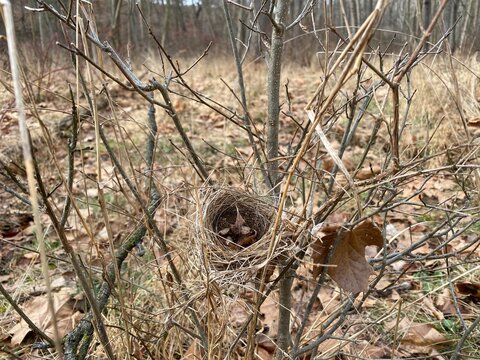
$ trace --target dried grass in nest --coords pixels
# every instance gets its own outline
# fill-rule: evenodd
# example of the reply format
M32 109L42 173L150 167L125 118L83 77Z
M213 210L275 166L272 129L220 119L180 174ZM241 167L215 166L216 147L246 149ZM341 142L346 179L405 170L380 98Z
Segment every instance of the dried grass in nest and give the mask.
M218 190L207 190L197 207L197 217L195 241L199 251L202 255L202 268L207 267L214 279L221 284L240 285L253 280L258 273L267 263L268 251L271 239L271 226L273 222L275 213L274 207L268 202L268 198L264 198L236 189L220 189ZM237 244L222 235L222 231L235 223L239 213L244 227L249 228L256 234L253 243L243 246Z

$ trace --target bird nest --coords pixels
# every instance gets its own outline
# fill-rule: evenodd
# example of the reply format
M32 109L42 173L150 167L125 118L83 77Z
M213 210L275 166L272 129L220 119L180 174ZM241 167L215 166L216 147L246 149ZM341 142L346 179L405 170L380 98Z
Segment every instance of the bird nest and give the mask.
M224 280L231 284L242 284L255 278L268 262L268 253L271 240L271 227L275 214L274 207L268 202L268 198L264 198L235 189L222 189L218 190L208 190L198 204L196 231L196 242L202 255L203 268L207 267L217 281Z

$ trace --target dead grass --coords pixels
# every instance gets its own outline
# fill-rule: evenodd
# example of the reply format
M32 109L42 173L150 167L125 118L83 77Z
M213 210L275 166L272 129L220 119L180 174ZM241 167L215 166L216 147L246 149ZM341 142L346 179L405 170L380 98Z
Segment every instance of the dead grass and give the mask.
M173 358L201 355L197 341L182 328L193 328L185 312L193 306L209 330L214 348L212 356L224 355L250 312L255 289L253 283L234 282L230 288L202 270L203 253L193 244L192 231L196 222L195 185L199 182L181 149L181 141L168 117L158 109L157 163L152 177L166 198L155 218L166 238L175 263L180 270L192 297L188 301L183 296L184 289L173 283L164 255L150 237L144 241L145 255L134 252L127 260L121 283L123 302L114 294L105 316L112 345L119 358L129 358L129 351L140 357ZM479 253L476 249L469 258L462 254L448 265L453 271L447 275L445 262L436 260L415 261L398 268L391 268L360 309L355 309L344 326L320 349L326 354L344 353L359 358L377 358L390 355L413 356L419 352L433 356L452 348L462 329L451 303L451 294L447 290L451 279L478 284L480 280L478 265ZM478 158L478 128L464 127L459 111L466 121L480 116L475 74L480 72L480 66L472 59L455 60L451 72L447 58L439 56L425 59L411 75L409 94L413 95L402 136L402 160L441 153L422 166L439 167L455 164L470 151ZM245 132L214 112L186 98L185 90L172 100L194 145L208 165L213 177L226 186L261 188L261 179L252 169L256 167ZM94 138L91 118L84 122L78 148L83 149L75 164L79 175L74 184L75 197L95 235L94 241L85 236L77 214L70 217L69 239L84 256L94 282L100 281L102 271L110 260L110 252L96 197ZM145 166L143 148L147 132L145 125L147 106L138 96L112 88L115 116L109 107L101 111L102 121L110 124L108 128L115 149L137 183L144 181ZM281 151L286 154L299 138L297 123L305 125L307 120L303 110L323 73L317 64L306 68L287 62L282 80L289 88L281 93L282 113ZM42 283L37 257L25 263L19 261L37 250L31 232L24 229L6 243L1 255L2 266L15 274L4 282L20 305L35 295L35 284ZM185 77L191 87L240 114L241 107L222 80L237 92L235 71L229 59L207 59ZM379 88L369 106L353 143L343 157L354 169L376 119L383 118L374 154L369 158L371 166L382 164L389 144L389 134L386 125L391 119L393 109L386 88ZM142 216L132 196L122 188L113 165L105 158L102 162L105 189L116 246L120 244ZM410 208L392 218L376 220L394 225L394 236L386 235L393 247L408 244L428 231L445 216L442 212L415 212ZM65 79L52 71L42 83L40 100L36 104L48 128L55 134L56 124L70 109ZM259 135L264 132L266 113L265 64L257 62L244 66L249 109ZM322 323L346 300L345 294L329 282L320 294L305 335L305 341L319 335ZM276 292L262 306L257 337L259 357L271 354L278 319ZM1 92L0 128L2 132L2 153L20 163L20 159L12 152L17 142L16 114L9 93ZM311 259L307 256L293 287L293 318L297 325L308 297L314 288ZM443 197L459 196L463 183L454 174L434 177L424 193L441 204ZM41 145L36 149L51 190L60 182L47 149ZM8 345L13 319L18 320L10 306L0 299L2 340ZM331 141L338 147L346 120L345 116L332 114L326 123ZM458 293L467 325L478 315L477 299ZM420 325L437 333L417 344L408 341L409 330ZM69 265L51 258L52 279L58 278L70 269ZM55 136L55 152L61 164L65 162L66 140ZM471 357L480 355L475 345L480 336L477 329L463 351ZM478 240L478 231L471 231L450 246L461 246ZM42 353L31 348L29 339L13 349L21 355ZM18 205L5 193L1 193L4 213ZM292 207L302 205L299 185L289 199ZM69 284L68 288L80 303L85 302L77 286ZM57 206L61 207L65 194L61 189L52 195ZM413 224L430 224L418 232L411 230L398 234ZM147 68L161 72L157 61L146 59ZM53 246L49 253L62 259L65 255L63 250ZM91 354L95 357L104 356L103 349L95 344ZM426 255L436 246L433 242L417 252ZM418 184L407 183L401 191L413 192ZM339 97L335 109L344 108L346 97ZM243 346L238 347L232 358L243 358ZM49 230L46 240L53 245L56 235ZM336 216L349 211L351 204L346 204ZM342 91L352 94L354 81ZM306 163L314 158L313 150L307 156ZM404 100L400 113L404 114L407 108ZM415 198L417 206L419 210L423 203ZM394 60L386 59L386 69ZM30 116L32 127L39 126ZM41 139L40 132L33 130L34 135ZM404 289L394 288L400 284L406 284ZM478 206L478 198L470 206ZM471 186L473 179L464 179ZM16 255L7 256L8 249Z

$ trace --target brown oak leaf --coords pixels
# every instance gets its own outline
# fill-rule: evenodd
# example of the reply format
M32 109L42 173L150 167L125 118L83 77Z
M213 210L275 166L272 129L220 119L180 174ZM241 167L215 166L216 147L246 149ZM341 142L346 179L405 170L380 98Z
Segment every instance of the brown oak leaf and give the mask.
M475 301L478 302L480 301L480 283L462 282L458 282L454 285L456 285L457 290L461 295L465 295L470 299Z
M333 245L339 233L339 239L329 262L328 274L343 289L354 293L363 292L368 289L368 278L373 272L372 268L365 259L365 247L371 245L379 247L383 247L383 237L381 231L370 221L365 221L351 230L340 233L339 228L335 231L330 231L312 245L313 251L312 257L313 261L316 265L313 271L314 278L320 274L322 265L326 265L326 259L330 249Z

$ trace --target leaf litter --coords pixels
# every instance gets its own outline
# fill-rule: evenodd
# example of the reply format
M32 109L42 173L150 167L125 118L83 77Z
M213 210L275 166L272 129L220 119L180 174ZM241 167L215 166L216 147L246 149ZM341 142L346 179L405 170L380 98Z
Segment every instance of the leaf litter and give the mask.
M312 275L317 278L323 266L328 266L326 271L339 287L329 282L320 291L309 323L311 327L309 335L313 338L321 332L321 323L337 310L344 299L345 293L357 293L366 291L373 269L366 259L365 254L370 258L385 245L381 231L372 222L365 222L352 229L346 230L340 226L348 219L348 214L334 214L340 218L336 228L323 229L324 233L312 245L312 263L300 267L292 292L294 303L295 321L301 316L305 303L315 284ZM421 323L421 317L410 320L405 316L397 327L400 335L396 356L435 356L439 349L451 340L435 326L442 320L458 316L450 290L446 288L425 298L416 309L430 321ZM356 321L377 321L375 310L384 309L386 314L389 307L400 299L407 301L423 296L422 283L430 281L430 277L414 278L415 273L441 267L440 263L429 260L420 264L413 260L395 262L389 267L380 288L391 289L383 299L369 293L366 313L353 314L350 326ZM420 195L414 196L413 201L420 206L424 205L437 206L454 199L464 202L465 198L452 178L432 177L426 185L419 178L402 186L403 196L407 198L424 187ZM393 248L405 249L428 232L435 220L420 220L408 212L398 214L397 220L391 215L384 224L374 220L380 226L386 225L386 243ZM357 338L355 343L332 339L322 345L321 352L334 354L337 349L368 358L378 358L390 356L392 350L385 347L390 343L377 336L383 323L379 322L374 329ZM261 310L264 315L260 321L262 332L257 336L257 358L271 359L273 352L271 344L276 341L276 324L278 320L278 305L275 296L270 295ZM205 131L218 136L214 141L221 146L227 133L232 140L238 138L237 130L213 113L190 106L183 101L177 101L174 106L188 116L199 113L204 122ZM58 291L53 294L63 335L78 318L79 314L72 305L73 299L60 289L70 287L66 280L58 280ZM478 277L471 276L468 281L456 283L455 290L460 302L459 309L464 318L474 317L476 304L478 300ZM46 306L46 295L41 294L27 300L20 305L40 328L51 335L51 322ZM242 222L243 218L237 216L229 225L219 230L218 234L237 246L246 246L256 235ZM73 215L69 237L78 252L93 255L89 265L102 265L96 248L81 230ZM31 332L21 322L10 328L11 344L19 345L26 342ZM357 175L357 180L367 180L381 172L377 159L371 158L371 165L362 168ZM31 266L38 266L37 257L34 252L28 252L16 258L19 271ZM298 78L298 74L290 81L292 93L307 93L312 92L304 85L312 83ZM469 235L458 237L448 245L456 249L477 241L479 237L468 239ZM178 222L178 218L162 216L166 230L175 237L183 228L172 229L172 224ZM185 357L198 358L201 354L196 341L186 348ZM353 160L362 147L356 146L344 156L349 168L353 168ZM430 240L414 252L419 255L428 255L436 244ZM17 236L16 241L23 241L31 236L22 233L23 225L19 228L1 235ZM245 317L244 306L230 314L236 327ZM250 147L240 144L235 144L235 154L244 154L247 159L251 153ZM217 167L226 169L237 163L229 158L222 158L222 163ZM95 175L93 164L88 156L85 171L90 177ZM174 134L174 127L169 123L161 122L162 130L167 134ZM84 209L79 210L89 214L88 222L99 223L99 217ZM329 264L325 264L326 255L338 238L338 243L335 247ZM96 234L105 242L105 226L101 223ZM132 100L129 96L119 95L125 106L131 106ZM83 185L79 183L74 186L75 195L82 195ZM252 102L265 103L264 93L260 93ZM96 187L89 187L89 198L95 198L97 193ZM409 284L403 291L393 287L404 283ZM179 182L174 179L167 179L173 189ZM470 118L468 126L477 126L478 120ZM331 171L333 167L325 161L324 170ZM140 117L144 115L143 109L127 109L137 111ZM103 245L97 248L108 254L107 247ZM360 127L358 137L361 144L363 135ZM477 248L471 256L478 258L479 253ZM10 274L3 275L6 282L11 279ZM340 331L335 334L340 338L346 335ZM121 233L124 228L119 226L115 232ZM206 91L214 87L206 86L202 80ZM180 257L176 257L175 262L181 263ZM85 146L91 146L91 142L85 141ZM302 108L299 101L294 107ZM295 332L296 326L295 322L291 331ZM373 345L375 337L379 342ZM165 254L158 254L159 259Z

